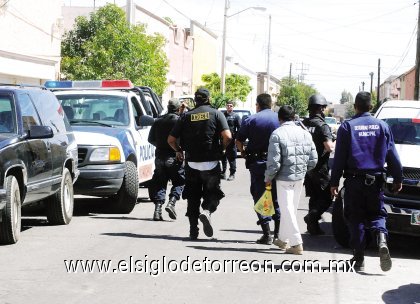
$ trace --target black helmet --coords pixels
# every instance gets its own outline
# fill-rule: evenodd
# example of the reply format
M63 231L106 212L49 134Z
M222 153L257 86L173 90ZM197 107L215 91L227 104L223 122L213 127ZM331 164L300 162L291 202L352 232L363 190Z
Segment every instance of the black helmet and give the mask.
M311 96L310 97L308 102L308 106L315 105L327 106L328 105L326 100L325 97L319 94L315 94Z

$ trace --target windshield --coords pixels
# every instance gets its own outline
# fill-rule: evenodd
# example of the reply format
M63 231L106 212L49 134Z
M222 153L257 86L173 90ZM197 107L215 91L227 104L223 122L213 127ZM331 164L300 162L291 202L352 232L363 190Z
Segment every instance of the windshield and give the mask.
M7 96L1 96L0 94L0 133L14 133L15 131L15 121L12 109L12 103L11 99Z
M128 107L128 103L124 97L104 95L58 95L57 97L61 104L71 124L79 123L92 123L96 124L99 123L107 125L120 126L125 126L129 124Z
M392 133L394 137L394 142L397 144L405 144L416 145L420 144L420 120L416 119L406 118L386 118L388 119L383 119L390 127Z
M337 122L335 118L331 117L325 117L325 122L328 124L337 124Z
M242 119L245 117L243 116L248 117L252 114L251 111L247 110L245 110L233 109L233 112L239 115L239 117ZM226 109L222 109L219 111L226 112Z

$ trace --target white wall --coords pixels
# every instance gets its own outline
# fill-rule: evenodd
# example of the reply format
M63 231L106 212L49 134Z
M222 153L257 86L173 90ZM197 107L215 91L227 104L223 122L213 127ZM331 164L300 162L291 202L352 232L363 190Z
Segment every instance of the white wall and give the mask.
M7 2L0 10L0 77L4 82L15 83L43 84L45 80L58 78L59 70L61 34L62 29L61 6L61 2L54 0L40 0L34 1L15 0Z

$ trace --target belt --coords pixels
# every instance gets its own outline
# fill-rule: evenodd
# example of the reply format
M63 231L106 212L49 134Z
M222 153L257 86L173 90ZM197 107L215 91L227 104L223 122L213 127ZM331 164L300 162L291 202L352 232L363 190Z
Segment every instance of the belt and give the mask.
M246 152L247 156L251 157L260 158L267 158L268 152Z

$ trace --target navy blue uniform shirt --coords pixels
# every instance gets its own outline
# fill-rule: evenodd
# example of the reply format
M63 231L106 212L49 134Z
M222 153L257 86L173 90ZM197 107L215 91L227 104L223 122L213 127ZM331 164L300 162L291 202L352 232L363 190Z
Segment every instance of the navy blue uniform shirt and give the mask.
M338 130L334 159L331 174L331 187L339 187L339 181L343 171L362 174L366 173L375 174L385 172L384 166L386 161L388 168L388 173L393 176L395 182L401 182L402 178L402 166L397 152L395 146L392 134L387 124L381 120L374 118L368 112L356 115L349 120L342 123Z
M272 132L280 126L277 114L270 109L265 109L250 116L242 122L241 126L236 136L236 139L241 142L245 142L247 138L248 140L247 151L253 153L266 152L268 151L269 139Z

